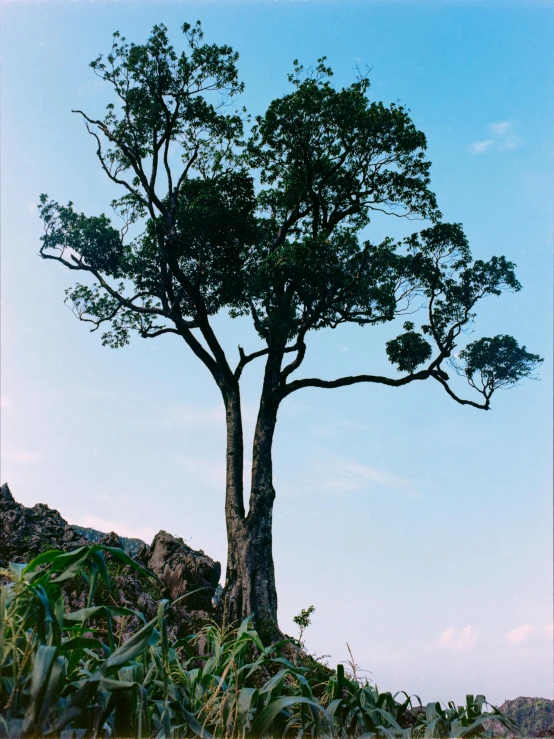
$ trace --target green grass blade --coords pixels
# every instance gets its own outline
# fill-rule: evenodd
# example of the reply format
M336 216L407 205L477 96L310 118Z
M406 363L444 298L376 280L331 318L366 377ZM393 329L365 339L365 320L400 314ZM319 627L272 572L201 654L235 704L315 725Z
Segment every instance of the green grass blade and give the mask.
M252 704L258 694L258 690L254 688L245 688L240 689L237 700L236 719L236 734L239 739L245 736L247 726L249 718L249 713L252 707Z
M264 736L279 713L290 707L305 704L320 712L324 715L329 728L329 736L332 732L331 723L328 718L325 709L318 703L311 699L301 696L284 696L274 700L265 708L260 713L253 722L247 736L257 739Z

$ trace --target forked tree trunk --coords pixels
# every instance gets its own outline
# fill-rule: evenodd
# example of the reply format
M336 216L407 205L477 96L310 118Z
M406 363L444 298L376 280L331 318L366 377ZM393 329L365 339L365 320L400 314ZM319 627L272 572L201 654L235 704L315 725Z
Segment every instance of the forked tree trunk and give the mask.
M269 643L281 636L277 621L277 599L272 551L271 512L268 519L255 522L251 519L246 521L243 527L228 533L228 558L225 588L222 597L222 615L223 623L228 625L233 624L237 625L248 616L252 616L255 625L264 643Z
M266 366L266 380L264 384L254 439L251 490L248 513L245 512L243 497L243 441L239 391L226 401L227 415L227 454L226 517L228 548L228 555L225 586L218 609L218 615L224 624L237 624L250 615L262 639L267 644L282 637L277 620L277 596L272 548L272 524L275 493L272 480L272 445L278 406L271 392L271 380Z

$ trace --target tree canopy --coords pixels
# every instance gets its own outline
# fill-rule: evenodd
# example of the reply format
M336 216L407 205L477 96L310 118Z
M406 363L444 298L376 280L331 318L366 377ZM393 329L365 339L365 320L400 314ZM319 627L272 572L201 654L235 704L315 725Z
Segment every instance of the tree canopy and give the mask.
M367 75L338 91L331 84L332 72L323 59L307 73L297 61L289 79L293 91L273 101L245 137L245 114L228 108L231 100L243 90L236 67L238 56L230 47L204 44L200 24L182 26L190 51L179 55L169 43L165 26L155 26L146 45L129 44L116 32L111 53L90 63L96 74L113 87L118 102L109 104L104 118L95 119L78 110L97 143L97 155L106 174L126 192L111 205L125 223L119 231L106 216L88 217L42 196L40 209L46 228L41 254L94 277L95 284L78 285L67 293L75 313L96 328L107 324L102 343L117 348L127 343L133 330L145 338L171 332L183 335L214 373L214 344L206 351L192 333L197 327L207 341L208 317L225 308L233 316L250 314L260 338L269 346L293 348L297 357L286 369L286 379L303 361L306 332L351 322L362 325L391 321L424 299L429 310L419 333L411 320L404 324L405 332L387 344L387 355L397 370L411 376L437 352L425 371L447 387L440 363L451 356L461 332L471 323L479 298L519 288L512 263L503 257L473 261L461 225L441 223L435 195L430 191L430 164L425 157L426 140L402 106L371 102ZM540 360L507 336L475 342L458 354L467 377L487 408L493 391L524 378ZM373 211L429 219L434 225L400 243L360 241L358 232L369 224ZM129 227L140 220L146 224L141 236L125 241ZM285 395L308 384L327 385L305 380L284 384ZM243 353L236 374L252 356Z

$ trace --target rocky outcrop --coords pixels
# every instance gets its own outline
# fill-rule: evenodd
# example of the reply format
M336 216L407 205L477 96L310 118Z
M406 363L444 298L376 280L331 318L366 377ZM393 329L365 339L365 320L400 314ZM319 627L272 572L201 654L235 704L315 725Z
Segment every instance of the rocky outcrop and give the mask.
M17 562L26 562L36 556L47 548L68 550L91 543L70 526L66 522L56 510L52 510L46 504L36 504L32 509L15 502L7 483L0 488L0 567L6 568L10 561Z
M191 593L190 597L187 601L190 607L204 609L209 608L221 575L221 567L219 563L214 561L201 550L195 551L185 544L183 540L162 530L154 538L148 551L140 550L139 554L146 567L159 577L166 587L170 598L174 600L187 593ZM193 591L202 588L199 592L192 594Z
M121 548L131 556L135 557L145 542L140 539L120 536L113 532L106 534L95 529L91 528L74 525L70 525L73 530L78 534L91 542L107 544L106 537L113 535L118 542L117 546Z
M17 502L13 497L8 485L4 484L0 489L0 568L6 568L9 562L28 562L43 551L50 549L70 550L95 543L122 548L156 576L158 580L146 578L130 568L113 567L111 596L120 605L141 610L148 619L155 617L158 600L163 597L173 600L183 595L190 594L174 607L174 634L189 633L195 624L213 616L212 599L217 588L221 573L221 565L203 552L193 550L183 540L164 531L158 532L150 546L138 539L127 539L114 532L105 533L68 524L58 512L43 504L27 507ZM68 584L66 595L74 608L84 607L84 592L73 581Z
M498 709L519 727L519 731L515 735L507 731L505 727L496 720L485 721L485 728L491 732L496 737L554 737L554 701L549 699L532 697L519 697L512 700L506 700Z

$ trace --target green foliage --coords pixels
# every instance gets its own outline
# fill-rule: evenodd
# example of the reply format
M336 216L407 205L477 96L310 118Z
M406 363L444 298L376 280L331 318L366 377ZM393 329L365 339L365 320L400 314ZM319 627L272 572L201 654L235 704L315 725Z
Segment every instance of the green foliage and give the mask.
M302 609L298 615L293 618L293 622L297 624L301 629L307 628L311 623L311 616L315 611L315 607L312 605L306 609Z
M520 347L513 337L505 335L500 335L493 338L483 338L469 344L459 355L465 363L464 372L471 385L478 388L484 394L490 396L495 389L502 387L509 387L514 385L524 378L531 377L534 369L544 360L537 355L527 352L525 346Z
M554 735L554 701L540 698L519 697L513 700L505 701L502 707L503 713L511 719L518 727L517 736L525 737L528 736L550 736Z
M299 626L299 641L302 645L302 638L304 633L307 628L311 623L311 616L315 611L315 607L312 605L306 609L302 609L300 613L297 616L293 617L293 622Z
M460 399L450 387L440 363L451 360L458 338L474 322L476 302L487 296L520 289L512 263L503 256L474 261L461 225L442 222L435 195L430 188L430 162L425 158L426 138L414 125L405 107L372 101L366 74L340 90L332 86L332 72L322 57L311 71L295 60L290 92L272 101L246 133L244 111L231 111L230 102L244 89L237 72L238 54L225 45L206 44L199 24L182 26L188 52L177 53L168 39L166 26L156 25L145 44L129 44L116 32L110 54L92 61L92 70L114 90L114 101L100 120L78 110L97 145L97 156L106 175L124 191L112 205L124 224L118 232L105 215L88 217L41 195L40 212L46 229L40 254L90 276L92 282L67 290L67 300L79 319L91 323L93 332L104 325L103 344L116 348L126 345L134 332L147 339L171 332L182 337L228 394L233 373L208 318L224 309L233 317L248 315L267 349L242 356L234 375L238 379L245 363L262 356L296 354L278 377L280 397L308 385L334 387L351 383L348 377L327 386L318 380L286 382L305 359L307 332L351 322L363 326L389 322L409 312L415 299L427 310L419 333L412 327L385 345L389 360L406 376L397 380L364 375L358 380L396 384L434 377L454 399L488 410L493 391L529 375L541 358L518 349L514 338L501 336L472 343L458 355L469 360L464 376L485 399L481 404ZM397 244L388 238L379 244L358 237L374 213L428 218L433 225ZM484 382L473 382L477 372Z
M288 77L295 90L271 102L265 115L257 117L248 146L252 164L260 169L262 183L273 186L263 191L262 203L276 214L287 214L294 210L311 212L316 224L328 229L346 217L351 226L357 229L368 223L370 212L379 203L433 218L440 216L434 194L428 189L430 164L424 157L426 142L424 134L416 129L405 108L394 104L388 107L368 100L369 80L364 75L343 90L335 90L330 81L332 73L322 57L315 70L306 72L295 60L295 74ZM303 223L308 232L314 224L307 221ZM352 204L356 193L360 202Z
M483 714L484 697L468 697L466 707L430 705L413 720L411 697L404 695L400 702L395 696L346 677L342 664L327 683L323 700L317 699L304 667L297 667L280 654L288 642L265 647L247 618L238 629L222 629L208 622L199 634L174 641L169 638L166 616L171 603L161 599L156 617L148 623L135 611L114 606L92 605L98 577L109 587L104 551L144 574L148 574L119 549L94 545L67 553L48 551L26 565L11 564L9 570L2 573L9 581L0 590L0 735L3 739L55 737L66 739L103 736L125 739L148 737L166 738L195 737L229 739L308 736L335 739L362 736L414 738L437 736L483 736L482 721L492 715L511 726L498 712ZM89 605L75 613L66 611L60 583L83 576L89 581ZM131 615L142 618L142 625L124 640L122 622ZM309 624L313 606L294 619L301 627Z
M405 333L390 341L386 345L387 356L392 363L397 365L397 369L402 372L406 371L413 373L416 368L430 358L432 353L432 346L418 333L413 331L414 324L408 321L404 323Z

